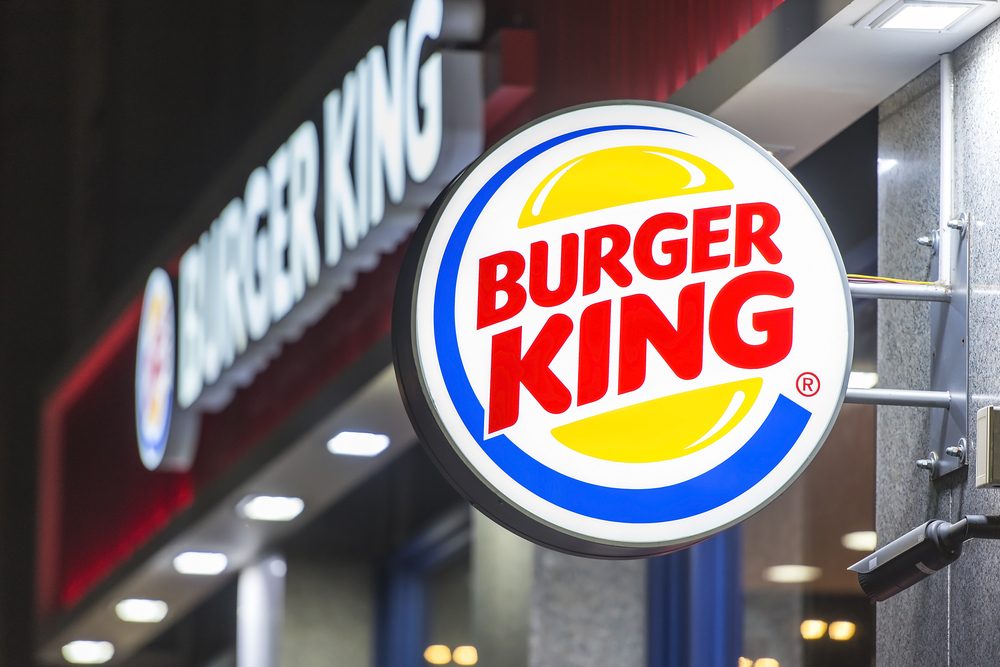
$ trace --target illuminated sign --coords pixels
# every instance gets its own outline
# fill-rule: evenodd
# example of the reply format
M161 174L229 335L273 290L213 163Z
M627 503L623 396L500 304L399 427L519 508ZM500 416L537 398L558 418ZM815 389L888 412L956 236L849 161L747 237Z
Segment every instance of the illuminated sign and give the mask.
M711 535L746 518L784 490L817 453L843 403L852 355L853 320L847 281L838 250L819 211L795 179L761 148L723 124L687 110L650 103L610 103L567 109L524 128L480 158L439 199L420 226L401 276L393 330L398 372L414 427L442 469L475 506L516 532L548 546L585 555L625 557L663 553Z
M161 269L155 269L150 276L145 287L138 339L136 363L135 398L136 422L140 456L147 468L153 469L160 465L165 454L173 408L174 386L175 327L173 291L168 275Z
M266 162L249 172L243 192L228 203L205 233L181 257L177 282L176 374L173 359L174 330L158 303L167 300L172 319L172 289L166 273L157 268L149 278L140 331L169 331L170 349L157 347L148 341L167 341L167 334L140 334L136 383L137 427L141 457L147 468L183 469L190 465L198 428L186 428L183 434L171 434L171 418L221 408L277 355L282 344L294 339L349 288L355 274L388 247L399 242L419 219L419 211L456 170L479 152L479 127L467 127L473 138L463 136L464 147L447 146L446 134L458 113L445 108L444 79L481 69L480 63L454 57L448 62L441 52L421 55L426 42L440 36L443 18L442 0L415 0L408 21L397 21L389 32L386 48L374 45L336 89L325 96L319 122L304 121ZM481 115L477 96L469 94L469 86L462 92L470 113ZM371 237L368 254L361 256L357 251Z

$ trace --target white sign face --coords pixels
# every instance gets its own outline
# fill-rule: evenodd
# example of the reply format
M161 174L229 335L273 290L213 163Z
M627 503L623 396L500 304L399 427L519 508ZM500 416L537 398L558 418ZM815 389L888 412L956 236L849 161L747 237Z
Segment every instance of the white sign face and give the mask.
M762 149L723 124L684 109L649 103L612 103L570 109L524 128L480 158L429 212L402 278L394 331L401 383L418 430L439 464L476 506L519 533L549 546L586 555L626 557L659 553L691 543L745 519L786 489L816 454L842 405L852 358L853 319L847 281L838 250L819 211L792 176Z

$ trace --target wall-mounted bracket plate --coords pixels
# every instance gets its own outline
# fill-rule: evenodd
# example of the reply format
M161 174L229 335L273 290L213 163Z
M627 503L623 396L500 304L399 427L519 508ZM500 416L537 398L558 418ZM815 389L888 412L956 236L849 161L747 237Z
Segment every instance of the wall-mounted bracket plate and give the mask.
M937 457L930 475L936 479L966 467L967 456L954 456L944 451L967 441L968 419L968 321L969 247L971 242L972 224L958 224L947 228L942 232L952 235L950 246L952 275L937 277L951 283L951 299L943 302L930 302L931 350L931 368L930 387L950 392L950 404L948 410L931 410L930 415L930 442L934 444Z

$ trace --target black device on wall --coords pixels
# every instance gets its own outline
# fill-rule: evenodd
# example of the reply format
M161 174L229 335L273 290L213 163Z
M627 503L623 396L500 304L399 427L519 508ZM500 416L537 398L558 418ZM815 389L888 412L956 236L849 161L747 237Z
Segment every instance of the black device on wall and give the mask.
M1000 539L1000 516L969 515L954 523L941 520L929 521L891 542L847 569L858 573L859 584L871 601L884 601L954 562L961 555L964 542L972 538L989 539Z

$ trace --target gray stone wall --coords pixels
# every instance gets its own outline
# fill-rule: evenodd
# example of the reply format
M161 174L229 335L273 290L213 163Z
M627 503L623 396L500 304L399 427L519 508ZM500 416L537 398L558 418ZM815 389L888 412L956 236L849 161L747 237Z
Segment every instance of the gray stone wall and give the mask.
M995 343L1000 327L1000 261L992 249L1000 244L1000 106L1000 28L995 24L955 51L956 212L969 214L974 222L970 231L970 428L974 440L975 410L984 405L1000 403L1000 354ZM877 609L877 664L881 667L926 665L968 667L1000 664L1000 635L991 631L1000 612L1000 543L972 541L956 564L882 604ZM879 178L879 274L916 279L933 278L933 257L913 240L936 226L938 201L939 98L937 69L933 68L885 101L880 108L879 158L897 159L899 165ZM876 521L880 545L931 518L955 519L969 513L1000 514L1000 490L975 490L972 468L933 484L914 465L931 447L928 410L882 407L878 412L877 502ZM883 386L927 388L933 349L929 334L927 305L902 302L879 303L878 367Z
M376 589L375 574L370 564L359 560L312 559L294 555L288 559L283 632L279 665L283 667L356 667L374 664L374 642Z
M538 547L509 532L481 514L473 512L473 609L481 666L492 667L647 667L646 623L647 583L645 561L615 561L588 559L566 555Z

